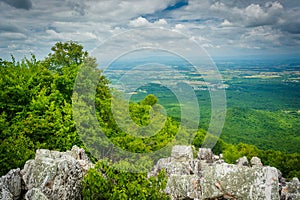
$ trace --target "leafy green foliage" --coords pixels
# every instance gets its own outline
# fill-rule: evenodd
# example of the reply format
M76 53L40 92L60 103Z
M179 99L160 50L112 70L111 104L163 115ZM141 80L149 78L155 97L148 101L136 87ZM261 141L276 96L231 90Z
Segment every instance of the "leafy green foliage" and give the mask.
M107 137L116 145L127 151L138 153L145 153L159 150L174 140L176 135L179 130L179 123L169 117L163 116L161 108L159 105L154 105L157 101L156 97L150 95L140 102L126 104L128 103L120 99L104 99L96 98L96 107L98 119L102 129ZM116 101L115 103L117 106L113 114L110 101ZM153 125L145 129L137 130L141 127L149 125L152 120ZM129 107L129 118L123 113L126 113L126 106ZM122 121L122 128L117 124L116 120ZM150 117L151 110L154 116ZM156 130L159 131L155 134L153 134ZM148 105L149 101L152 106ZM93 138L93 140L97 140L97 138Z
M22 134L12 134L12 135L5 139L1 141L0 150L0 162L1 160L0 174L4 174L8 172L9 169L23 166L27 160L33 157L35 152L34 151L34 145L30 138L25 136Z
M148 105L151 106L155 105L158 101L157 97L156 97L152 94L148 94L150 95L147 95L141 103L144 105Z
M289 179L293 179L291 178L296 177L300 178L300 154L292 153L294 154L288 154L283 152L271 150L267 150L265 151L259 151L258 158L259 156L262 160L263 164L273 166L280 170L282 172L283 176Z
M83 46L71 41L68 42L63 43L61 42L57 42L51 49L53 52L48 55L44 62L45 62L48 69L53 70L60 73L64 73L69 72L71 68L74 68L74 66L78 66L83 63L84 60L88 57L88 53L87 51L83 51Z
M163 191L166 186L167 178L165 172L161 171L157 176L148 178L146 173L136 173L124 172L116 170L111 166L111 164L104 160L99 160L96 164L95 168L89 170L83 181L83 199L90 200L88 199L102 200L100 199L114 200L121 199L144 200L159 199L164 200L171 199Z
M228 148L228 144L227 144L222 140L211 134L206 132L205 130L201 129L200 128L197 132L197 133L192 142L193 145L198 148L202 147L204 140L207 146L213 146L213 147L212 151L217 155L222 153L224 150Z
M1 174L6 173L10 168L22 167L25 161L33 157L34 153L37 148L43 148L54 149L63 151L69 149L74 145L84 146L76 131L74 122L72 118L72 106L71 97L75 79L84 59L87 57L87 52L84 52L82 46L73 42L58 43L52 48L53 52L48 57L41 61L37 61L34 55L29 59L25 58L21 61L17 63L12 56L12 61L0 61L0 96L0 110L1 114L0 121L0 144L1 158L0 162Z
M237 144L241 142L255 145L261 149L267 150L270 149L277 150L290 153L299 153L300 149L298 148L300 143L300 138L299 134L300 130L299 126L300 120L300 115L296 114L294 115L290 113L285 113L281 111L274 111L256 110L248 108L230 108L227 110L226 121L223 132L221 138L225 141L235 144Z

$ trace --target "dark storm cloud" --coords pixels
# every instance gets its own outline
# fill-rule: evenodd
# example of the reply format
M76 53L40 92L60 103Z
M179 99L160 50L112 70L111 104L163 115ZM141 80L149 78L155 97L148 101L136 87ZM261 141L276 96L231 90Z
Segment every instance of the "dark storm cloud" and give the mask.
M24 9L28 10L32 8L32 4L31 0L0 0L0 1L4 2L13 7L20 9Z

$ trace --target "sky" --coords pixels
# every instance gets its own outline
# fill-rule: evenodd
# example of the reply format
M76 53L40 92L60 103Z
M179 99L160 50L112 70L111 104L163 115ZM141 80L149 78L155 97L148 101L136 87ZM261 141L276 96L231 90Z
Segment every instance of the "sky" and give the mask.
M49 1L35 0L0 0L0 58L9 59L11 53L18 59L33 54L40 59L44 58L49 53L52 46L59 41L76 41L84 46L85 50L90 52L97 48L112 36L119 35L129 30L144 28L166 29L184 35L186 40L192 40L201 46L211 57L248 57L252 58L261 57L271 58L283 56L300 57L300 0L280 0L276 1L262 0L130 0L126 1L118 0L53 0ZM159 31L148 31L148 35L139 38L139 42L158 43L164 40ZM181 42L179 48L188 48L189 42ZM120 43L124 46L129 45L128 40ZM135 32L131 38L138 37ZM152 35L156 35L151 42Z

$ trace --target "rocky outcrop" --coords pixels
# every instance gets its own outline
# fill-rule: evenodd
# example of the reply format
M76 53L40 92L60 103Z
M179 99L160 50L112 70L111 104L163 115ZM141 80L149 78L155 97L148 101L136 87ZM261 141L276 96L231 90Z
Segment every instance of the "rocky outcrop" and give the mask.
M83 149L74 146L71 151L63 152L53 151L42 149L36 151L35 159L27 161L23 169L12 170L5 176L0 179L0 199L11 200L23 199L28 200L52 200L61 199L68 200L81 199L81 180L88 169L93 166L86 155Z
M298 178L293 178L291 182L285 183L284 184L281 191L281 200L300 200L300 183Z
M281 187L282 183L280 173L275 167L263 166L259 158L253 157L250 162L245 156L237 160L236 165L226 163L222 160L222 156L217 156L212 153L211 149L203 148L199 149L197 157L193 159L193 151L191 147L183 146L174 146L172 152L171 157L160 159L149 175L156 175L160 170L165 169L169 178L167 184L166 193L170 194L173 200L182 199L208 200L209 199L230 199L253 200L278 200L299 199L299 191L300 185L299 180L295 178L292 182L288 183Z
M300 200L300 183L296 177L290 182L286 182L279 170L273 167L263 166L259 158L253 157L250 161L245 157L238 159L235 164L227 164L222 159L222 155L218 156L214 155L210 148L200 148L197 153L191 146L174 146L170 157L160 159L148 175L150 176L155 175L164 168L167 172L168 178L167 186L165 192L169 194L173 200L186 200L190 199L199 200L222 200L226 199L239 200ZM0 200L54 200L58 199L65 200L82 199L81 192L82 187L81 182L83 177L89 168L94 167L83 150L74 145L71 151L64 152L52 151L41 149L36 152L35 159L27 161L23 169L16 169L12 170L6 175L0 178Z
M12 169L14 170L10 170L6 175L1 178L0 179L0 199L10 200L19 199L21 198L22 185L21 184L22 182L20 174L20 169Z

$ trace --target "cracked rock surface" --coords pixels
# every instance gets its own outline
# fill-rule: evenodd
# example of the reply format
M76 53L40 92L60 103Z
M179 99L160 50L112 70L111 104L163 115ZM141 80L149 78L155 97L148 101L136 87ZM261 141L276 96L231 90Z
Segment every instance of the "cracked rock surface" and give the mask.
M165 191L169 194L173 200L188 199L200 200L219 199L252 200L300 200L300 185L299 181L296 177L289 183L283 183L280 172L275 167L263 166L261 160L254 156L249 163L245 156L237 160L236 164L227 164L221 159L222 155L219 156L213 155L211 149L205 148L200 148L197 155L197 158L193 158L192 148L184 146L174 146L170 158L161 158L148 175L156 175L160 170L165 169L169 178L167 184Z
M44 149L40 149L36 151L35 159L27 161L23 169L22 170L18 169L12 170L0 179L0 199L11 200L25 199L28 200L55 200L59 199L66 200L81 200L81 190L82 188L81 181L88 168L93 167L93 166L86 155L83 149L78 148L77 146L73 146L71 151L64 152L52 151Z

